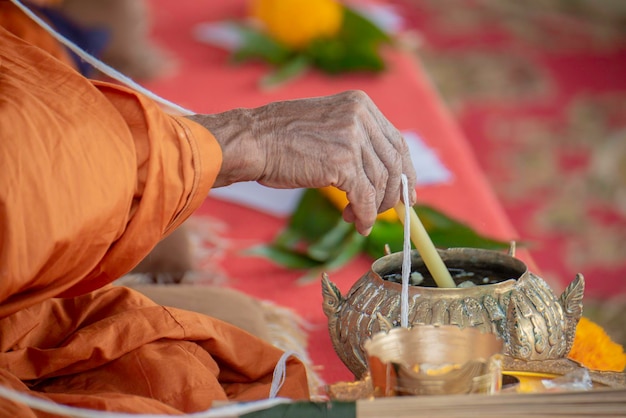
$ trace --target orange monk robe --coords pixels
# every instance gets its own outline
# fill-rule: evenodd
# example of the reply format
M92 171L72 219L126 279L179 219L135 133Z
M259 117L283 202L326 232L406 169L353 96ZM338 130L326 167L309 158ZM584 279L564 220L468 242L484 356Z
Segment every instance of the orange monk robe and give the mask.
M161 413L191 412L209 408L214 400L246 400L267 398L274 368L282 352L241 330L217 320L196 313L161 307L132 290L106 285L127 272L145 256L161 238L185 220L207 195L221 165L221 150L208 130L182 117L168 116L148 99L125 88L101 82L90 82L57 59L0 28L0 384L69 405L128 412ZM287 380L278 396L308 398L305 367L293 358L288 363ZM39 416L25 407L0 399L0 416Z

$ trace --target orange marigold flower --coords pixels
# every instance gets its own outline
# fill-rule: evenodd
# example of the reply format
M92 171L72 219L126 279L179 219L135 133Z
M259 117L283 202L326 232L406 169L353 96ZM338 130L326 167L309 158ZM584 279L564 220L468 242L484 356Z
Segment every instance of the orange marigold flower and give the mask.
M601 326L582 316L577 326L575 338L573 345L568 357L573 360L578 362L590 369L604 371L609 371L622 372L626 367L626 355L622 346L612 341Z
M300 49L305 47L314 39L334 36L340 29L343 22L343 7L338 1L332 0L253 0L251 4L251 14L262 22L270 36L289 47Z

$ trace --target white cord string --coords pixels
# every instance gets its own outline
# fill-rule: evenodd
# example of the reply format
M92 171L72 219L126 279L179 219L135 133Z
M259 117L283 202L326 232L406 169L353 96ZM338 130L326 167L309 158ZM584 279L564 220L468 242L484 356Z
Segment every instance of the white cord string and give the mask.
M402 174L401 178L402 184L402 191L405 210L404 217L404 233L403 250L402 273L401 306L401 327L408 328L408 316L409 306L408 299L409 279L411 272L411 254L410 231L410 211L408 187L408 182L406 174Z
M183 417L204 418L218 418L235 417L252 412L266 409L281 404L293 402L289 399L283 398L276 398L286 379L286 363L289 357L293 356L301 360L299 354L293 351L286 351L282 355L275 366L268 399L254 402L241 403L222 407L216 407L206 411L190 414L178 415ZM156 414L135 414L108 412L68 406L20 392L0 385L0 397L27 406L32 409L67 417L82 418L168 418L172 415Z
M11 0L11 2L19 8L28 16L57 40L79 56L82 59L106 75L135 90L163 106L165 110L172 114L185 115L192 115L196 113L184 108L159 96L135 82L130 78L101 61L96 58L62 35L57 32L43 20L18 0Z
M288 359L292 356L302 361L303 361L298 354L294 351L289 350L283 353L276 365L273 374L273 378L272 383L270 388L269 399L275 398L282 387L285 381L286 377L286 363Z

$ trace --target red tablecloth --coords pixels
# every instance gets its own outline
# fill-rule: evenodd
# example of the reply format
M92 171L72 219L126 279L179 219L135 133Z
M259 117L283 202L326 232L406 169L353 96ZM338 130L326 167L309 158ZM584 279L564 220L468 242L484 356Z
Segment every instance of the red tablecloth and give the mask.
M261 92L256 82L268 69L261 64L230 65L226 51L194 41L191 29L198 23L242 17L245 13L244 0L223 2L188 0L173 2L165 0L151 0L154 23L154 38L178 58L179 67L175 76L145 85L162 96L200 113L214 113L237 107L253 107L273 101L330 94L350 89L360 89L368 94L397 128L416 132L437 154L445 166L454 172L454 180L450 183L418 188L418 197L421 201L435 206L453 217L466 222L481 233L508 240L517 236L475 160L471 150L413 54L390 50L386 57L389 67L388 71L380 75L354 75L334 77L313 73L275 90ZM281 305L292 308L311 324L309 346L312 359L321 369L321 376L329 383L341 380L352 380L352 375L335 354L331 345L321 307L322 299L319 281L305 285L296 284L296 279L303 273L284 270L262 259L244 257L238 252L243 248L271 240L284 224L285 220L238 205L209 197L198 213L220 218L229 226L224 236L233 244L222 266L232 279L228 284L262 299L272 300ZM363 257L341 270L332 274L331 278L345 294L353 283L369 268L371 261ZM531 265L526 255L522 252L517 256Z

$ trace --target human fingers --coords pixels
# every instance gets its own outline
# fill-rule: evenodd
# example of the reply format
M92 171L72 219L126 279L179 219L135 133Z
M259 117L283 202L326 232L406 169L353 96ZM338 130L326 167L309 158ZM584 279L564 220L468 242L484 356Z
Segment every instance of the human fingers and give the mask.
M378 187L378 213L383 212L395 206L400 199L402 190L401 175L404 174L407 176L410 200L409 204L414 204L415 200L415 192L416 176L415 171L406 141L401 134L370 100L369 104L372 117L376 123L369 127L371 142L377 156L385 167L386 179L386 187Z
M376 214L387 210L395 206L401 197L402 184L401 179L402 173L407 175L409 190L409 205L415 204L415 172L406 142L398 130L386 119L382 113L366 95L356 92L355 95L365 110L363 114L359 114L359 119L362 126L360 133L363 139L360 149L360 160L364 176L355 178L355 184L345 185L348 195L349 205L344 209L343 218L348 222L354 222L360 232L367 233L373 224Z
M377 217L376 202L376 197L377 193L375 187L367 180L357 183L357 186L349 189L346 193L349 204L344 208L343 215L343 219L347 222L354 223L355 227L359 233L365 236L369 235Z

